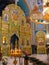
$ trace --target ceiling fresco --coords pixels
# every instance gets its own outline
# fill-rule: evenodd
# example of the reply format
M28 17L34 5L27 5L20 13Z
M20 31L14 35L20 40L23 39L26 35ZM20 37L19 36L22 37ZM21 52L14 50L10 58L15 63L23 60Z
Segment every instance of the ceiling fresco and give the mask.
M17 5L21 7L21 8L25 13L26 16L29 16L29 13L32 12L37 11L38 8L38 12L42 12L42 14L44 9L44 13L46 9L41 6L45 5L49 5L46 3L49 2L49 0L30 0L32 1L28 0L16 0L15 1L14 3L14 0L0 0L0 17L2 14L2 10L9 4L15 3L17 1Z

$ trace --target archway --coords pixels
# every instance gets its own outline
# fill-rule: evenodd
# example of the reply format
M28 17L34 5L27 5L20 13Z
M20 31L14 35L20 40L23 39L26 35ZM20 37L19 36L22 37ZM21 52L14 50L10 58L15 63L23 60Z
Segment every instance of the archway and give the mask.
M39 31L36 33L36 37L37 45L37 53L46 53L46 40L45 33L43 31Z
M19 39L17 35L14 33L11 37L10 41L11 49L19 48L19 44L18 43ZM16 43L17 44L17 48L16 45ZM16 42L17 40L17 43Z

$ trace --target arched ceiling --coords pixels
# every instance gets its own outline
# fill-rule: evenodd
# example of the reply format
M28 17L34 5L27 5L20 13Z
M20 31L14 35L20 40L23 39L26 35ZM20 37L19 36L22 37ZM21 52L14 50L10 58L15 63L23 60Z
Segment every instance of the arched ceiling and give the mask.
M21 7L25 13L26 16L29 16L29 13L33 10L35 10L38 6L38 11L41 12L43 11L42 6L44 4L48 1L49 3L49 0L18 0L17 4L17 5ZM0 0L0 16L2 11L4 9L5 7L5 6L11 3L14 3L15 0ZM17 0L16 0L16 1L17 1Z
M17 3L17 5L21 7L25 13L26 16L29 16L29 11L27 6L25 0L19 0Z
M40 12L40 13L44 11L44 7L45 8L49 7L49 0L24 0L25 3L28 8L29 12L34 11L32 10L36 11L34 10L38 8L38 12Z
M24 0L26 3L28 7L30 13L33 9L34 10L35 7L38 7L38 11L41 12L42 12L42 10L43 0Z
M2 15L2 11L8 4L12 4L16 2L13 2L16 0L0 0L0 17ZM18 0L17 5L21 7L24 11L26 16L29 16L29 11L25 2L25 0Z
M32 1L28 0L19 0L17 3L24 11L27 17L29 14L33 9L36 4L37 6L37 1L35 0L30 0Z

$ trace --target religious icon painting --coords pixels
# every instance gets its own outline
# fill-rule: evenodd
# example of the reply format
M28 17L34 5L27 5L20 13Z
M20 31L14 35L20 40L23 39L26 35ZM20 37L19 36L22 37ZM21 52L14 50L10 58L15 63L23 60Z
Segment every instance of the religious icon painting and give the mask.
M4 14L4 16L3 20L6 22L10 21L9 20L9 18L8 14Z
M13 11L12 9L12 18L15 22L17 20L18 16L17 17L18 12L17 10L16 12L15 8Z
M9 10L9 7L5 7L5 11L9 12L10 8Z
M12 9L12 14L18 14L18 12L15 8L13 11Z
M43 6L42 8L43 4L43 0L37 0L37 4L39 8L38 11L41 12L43 11Z
M43 0L37 0L37 2L38 6L42 6L43 2Z

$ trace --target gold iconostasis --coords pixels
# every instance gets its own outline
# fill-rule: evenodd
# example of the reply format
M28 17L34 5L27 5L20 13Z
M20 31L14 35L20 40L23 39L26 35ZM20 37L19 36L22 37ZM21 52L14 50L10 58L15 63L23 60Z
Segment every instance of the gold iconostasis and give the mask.
M19 39L19 47L21 50L24 51L24 50L29 52L29 54L32 54L33 52L32 52L32 47L31 46L32 44L34 44L33 39L32 38L34 38L35 35L36 40L34 39L37 47L37 53L46 53L46 38L45 38L45 35L46 33L43 30L45 30L46 31L46 28L45 27L47 26L43 24L40 24L39 25L34 23L35 25L33 25L34 26L34 28L31 28L31 26L30 23L29 24L26 17L24 11L20 7L15 4L11 4L5 7L5 9L2 11L2 17L0 17L0 45L1 45L2 51L4 55L9 55L9 51L10 51L10 39L11 39L11 37L13 34L16 34L18 36ZM38 30L41 29L40 27L42 26L42 30ZM17 41L15 42L16 43L16 47L17 47ZM35 34L35 31L39 31ZM31 22L33 22L30 20ZM34 28L36 28L36 30ZM34 36L33 33L34 33ZM35 25L37 25L35 26ZM38 26L40 26L38 27ZM45 26L43 27L43 26ZM33 37L32 37L33 36ZM5 47L6 46L6 47ZM34 50L35 50L35 49Z
M31 55L32 52L31 47L32 35L32 31L29 23L26 22L26 18L24 13L22 9L18 6L14 4L9 4L11 5L6 6L2 13L2 17L0 17L0 43L2 47L2 50L4 55L8 55L9 54L10 46L10 40L12 35L15 34L19 37L19 47L23 50L27 50ZM16 42L17 44L17 41ZM6 47L5 48L5 46L6 46Z

